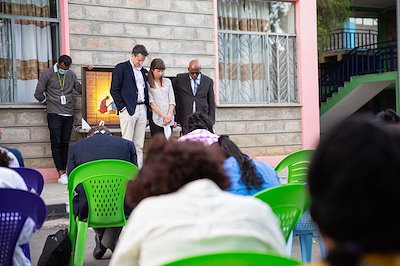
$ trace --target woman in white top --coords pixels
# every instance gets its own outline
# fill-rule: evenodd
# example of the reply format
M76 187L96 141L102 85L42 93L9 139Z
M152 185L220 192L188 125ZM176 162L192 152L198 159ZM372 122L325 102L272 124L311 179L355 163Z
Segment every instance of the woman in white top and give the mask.
M178 142L174 139L167 140L161 135L157 134L153 138L145 161L136 178L128 183L126 197L128 203L135 207L121 236L111 259L110 266L149 266L162 265L168 262L184 257L213 252L236 251L268 252L285 255L285 242L276 217L269 206L256 198L236 195L220 190L229 187L229 179L226 175L222 166L224 158L218 146L212 146L206 147L202 142Z
M166 137L168 138L171 132L171 128L174 124L174 118L175 98L173 89L172 84L170 79L164 77L165 64L161 58L157 58L152 60L150 67L150 70L148 74L149 94L149 98L150 106L152 110L152 116L150 120L150 128L152 136L157 133L165 133Z
M25 222L23 227L21 231L13 254L12 263L13 266L31 266L31 262L25 255L21 247L22 244L28 243L30 239L31 239L35 229L35 223L32 219L28 217ZM0 167L0 188L7 188L23 190L28 190L24 180L17 172L11 169L4 167Z

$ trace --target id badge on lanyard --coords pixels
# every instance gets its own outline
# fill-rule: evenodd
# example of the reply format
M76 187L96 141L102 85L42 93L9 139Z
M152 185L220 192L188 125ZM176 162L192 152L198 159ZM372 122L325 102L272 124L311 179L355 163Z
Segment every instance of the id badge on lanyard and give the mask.
M61 95L60 101L61 99L61 104L64 105L66 104L66 99L65 95Z
M63 78L62 80L59 74L60 73L57 73L61 89L62 93L61 98L60 96L60 101L62 105L65 105L67 103L66 98L66 97L63 93L65 82L65 75L64 73Z

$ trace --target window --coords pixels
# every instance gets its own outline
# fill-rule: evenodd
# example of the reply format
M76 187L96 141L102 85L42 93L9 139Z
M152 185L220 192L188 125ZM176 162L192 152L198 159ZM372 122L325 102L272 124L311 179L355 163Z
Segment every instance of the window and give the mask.
M218 48L219 70L219 90L221 103L288 103L297 102L296 73L296 43L294 13L294 4L282 2L255 0L218 0Z
M53 61L58 59L59 53L59 23L58 0L0 0L0 103L21 103L38 102L33 96L39 76L45 69L53 65Z

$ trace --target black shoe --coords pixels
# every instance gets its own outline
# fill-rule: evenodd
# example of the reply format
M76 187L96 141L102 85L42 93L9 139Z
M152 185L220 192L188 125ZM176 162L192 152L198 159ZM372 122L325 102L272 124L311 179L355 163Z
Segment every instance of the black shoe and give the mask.
M95 234L95 241L96 245L93 251L93 257L98 260L102 259L107 249L101 244L101 240L99 235L97 234Z

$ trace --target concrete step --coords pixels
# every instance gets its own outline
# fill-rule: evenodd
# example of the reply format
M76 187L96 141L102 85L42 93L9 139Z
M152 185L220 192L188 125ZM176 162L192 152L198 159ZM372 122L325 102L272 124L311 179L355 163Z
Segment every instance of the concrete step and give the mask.
M47 220L50 220L59 218L68 217L68 194L67 185L56 183L45 183L41 196L45 203L47 208Z

